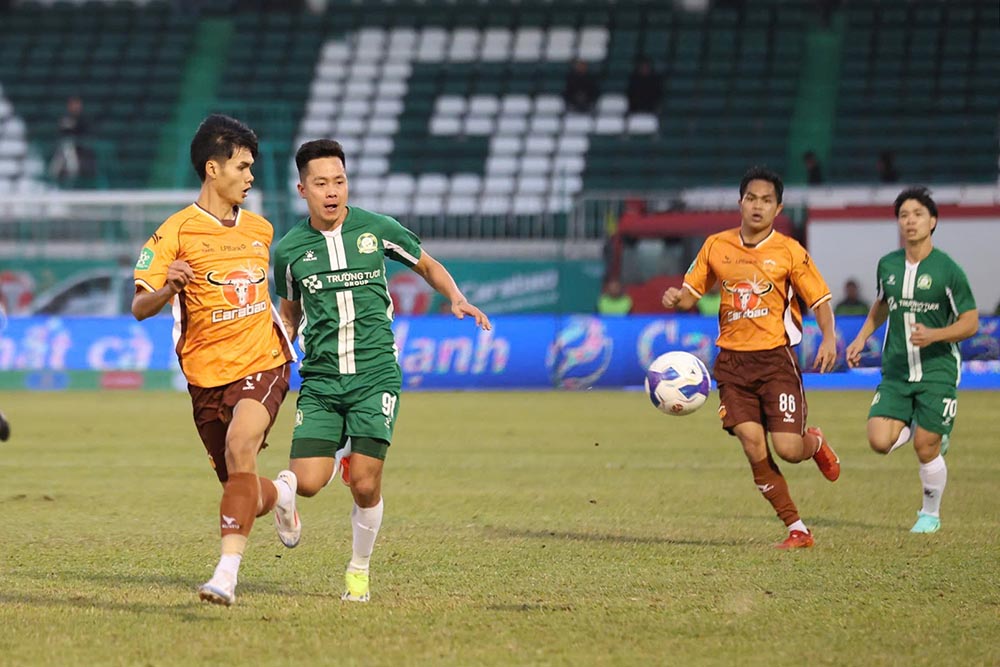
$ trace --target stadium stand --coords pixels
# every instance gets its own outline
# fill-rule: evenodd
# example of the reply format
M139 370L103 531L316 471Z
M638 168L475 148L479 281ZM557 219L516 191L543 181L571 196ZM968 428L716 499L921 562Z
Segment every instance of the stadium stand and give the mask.
M87 142L98 163L94 177L80 186L145 188L151 161L151 146L158 142L160 126L171 115L191 33L192 20L171 11L168 5L151 4L142 7L129 3L75 5L68 4L52 7L30 4L20 5L6 13L0 23L0 123L0 190L29 189L42 178L56 141L57 123L69 96L78 95L84 100L84 112L91 127Z
M355 203L399 215L423 235L553 237L565 233L567 215L580 193L670 191L688 187L729 184L749 163L765 163L800 181L798 157L805 148L819 150L830 182L875 181L875 155L883 149L895 150L904 179L934 182L997 182L997 119L1000 88L1000 19L995 1L890 0L845 4L828 28L820 25L812 0L713 3L706 12L689 12L668 2L580 0L532 2L461 0L333 0L323 15L286 11L215 11L209 16L184 15L161 3L16 4L0 25L0 190L18 190L41 178L55 138L55 125L68 94L82 95L98 154L98 188L179 187L194 184L179 139L204 110L229 111L253 124L263 140L257 183L271 201L297 204L291 155L300 141L323 136L338 138L348 151ZM627 114L625 88L634 60L647 55L666 82L663 106L658 114ZM593 113L568 113L560 96L571 60L589 61L602 91ZM199 49L198 30L228 28L230 48L221 49L218 77L203 82L192 75L212 53Z
M947 2L920 2L850 3L846 8L848 38L842 60L833 153L830 171L833 180L845 182L876 178L876 154L881 150L893 150L906 180L934 183L997 181L998 113L1000 109L1000 4L954 0Z

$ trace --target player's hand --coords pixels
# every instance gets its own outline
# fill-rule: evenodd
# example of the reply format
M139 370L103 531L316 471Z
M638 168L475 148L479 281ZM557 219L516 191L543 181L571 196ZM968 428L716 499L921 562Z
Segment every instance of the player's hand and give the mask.
M866 341L855 339L847 348L845 352L845 360L850 368L856 368L860 365L861 357Z
M818 369L822 373L828 372L834 368L836 361L836 345L835 340L828 340L824 338L819 346L813 366L814 369Z
M170 286L176 294L180 292L195 278L195 274L187 262L180 260L175 260L168 266L166 278L166 284Z
M675 309L681 298L682 294L682 289L677 287L669 287L664 293L661 300L663 306L667 309Z
M922 324L916 323L911 328L910 342L919 348L922 348L937 341L935 336L936 330L929 328Z
M487 316L478 308L463 299L452 303L451 310L457 319L464 319L465 315L469 315L474 317L477 327L487 331L491 330L491 324Z

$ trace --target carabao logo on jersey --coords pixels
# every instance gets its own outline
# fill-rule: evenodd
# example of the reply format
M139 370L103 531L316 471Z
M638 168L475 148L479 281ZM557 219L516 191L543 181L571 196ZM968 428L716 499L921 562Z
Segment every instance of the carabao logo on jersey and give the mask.
M378 239L372 234L367 232L360 235L357 240L357 245L358 251L362 254L370 254L375 252L378 248Z
M205 278L208 283L219 288L224 298L234 308L230 309L220 309L212 311L212 322L219 322L237 319L265 311L269 305L267 300L257 301L259 294L258 286L264 283L266 279L266 273L262 268L257 267L232 270L224 273L220 271L211 271L207 273Z
M755 318L764 316L768 314L769 308L759 308L761 298L772 291L774 286L771 282L758 279L756 275L751 279L736 281L722 280L722 288L731 295L731 311L726 315L727 321L733 321L743 318Z

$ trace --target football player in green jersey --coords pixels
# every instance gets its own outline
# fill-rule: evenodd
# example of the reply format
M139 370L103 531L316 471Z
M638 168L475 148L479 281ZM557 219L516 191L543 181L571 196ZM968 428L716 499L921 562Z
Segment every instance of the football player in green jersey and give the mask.
M402 377L392 330L393 308L387 286L384 260L391 259L407 265L450 302L452 313L460 319L470 315L478 326L487 331L491 325L485 314L467 301L448 271L421 248L419 238L391 217L348 206L348 185L343 148L332 139L303 143L295 157L300 179L297 190L308 205L309 216L295 225L279 242L275 251L274 271L281 319L292 341L301 332L305 354L300 370L302 385L298 399L289 465L297 480L297 494L310 498L339 474L349 484L355 503L352 511L353 553L345 577L344 600L365 602L369 599L369 563L383 514L381 487L383 466L397 416Z
M932 237L938 223L938 207L925 187L905 189L894 202L903 248L881 257L877 269L877 297L859 333L846 350L847 363L856 368L868 337L888 319L882 357L882 378L870 407L867 431L870 444L875 451L886 455L912 439L920 465L919 473L923 488L923 504L911 532L930 533L940 530L940 502L948 477L944 457L957 413L957 388L961 373L961 360L957 343L976 334L979 324L976 304L964 271L951 257L933 246Z

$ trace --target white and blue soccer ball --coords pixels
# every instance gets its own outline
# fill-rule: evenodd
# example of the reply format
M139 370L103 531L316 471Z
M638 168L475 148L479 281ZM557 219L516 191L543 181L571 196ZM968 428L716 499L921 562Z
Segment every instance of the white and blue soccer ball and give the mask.
M703 362L692 354L681 351L672 351L657 357L650 365L646 372L645 387L648 396L655 407L666 414L678 416L690 414L698 409L705 403L710 392L711 378L708 370Z

